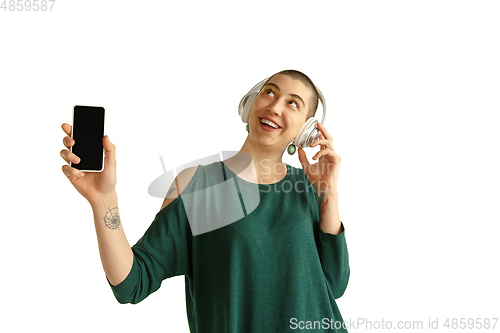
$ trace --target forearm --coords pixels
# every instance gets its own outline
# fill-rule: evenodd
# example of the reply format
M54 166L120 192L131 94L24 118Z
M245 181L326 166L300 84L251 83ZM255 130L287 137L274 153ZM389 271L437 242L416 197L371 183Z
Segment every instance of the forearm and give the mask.
M342 232L342 228L340 220L338 202L338 196L337 187L336 183L328 189L324 194L322 199L319 204L320 204L320 226L324 233L338 234Z
M104 271L109 281L113 286L117 285L125 279L131 270L133 262L133 253L127 240L125 235L118 210L117 197L116 193L112 194L92 206L100 256Z

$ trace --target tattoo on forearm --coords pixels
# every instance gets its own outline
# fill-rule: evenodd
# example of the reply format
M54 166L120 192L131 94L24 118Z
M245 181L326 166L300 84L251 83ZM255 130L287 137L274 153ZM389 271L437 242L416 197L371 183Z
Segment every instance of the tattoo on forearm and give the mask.
M118 214L118 207L114 207L114 208L109 209L106 213L104 217L105 226L111 229L119 229L120 223L120 218Z
M325 202L324 199L321 203L321 211L320 224L323 220L323 215L325 211L325 207L328 202L328 198Z

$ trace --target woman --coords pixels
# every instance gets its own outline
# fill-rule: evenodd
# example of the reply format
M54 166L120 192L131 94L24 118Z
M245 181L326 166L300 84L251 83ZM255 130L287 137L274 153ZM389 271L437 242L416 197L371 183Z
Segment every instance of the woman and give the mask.
M332 137L321 124L316 125L322 135L309 146L321 145L321 150L312 158L319 163L310 164L302 147L297 150L302 169L282 163L282 155L308 118L314 115L318 102L317 90L308 77L301 72L290 70L277 73L268 79L253 99L248 116L248 136L238 154L223 161L184 170L177 176L160 210L142 238L131 249L120 224L116 193L115 148L106 135L102 140L106 154L104 171L97 173L83 173L65 164L62 170L75 187L89 202L93 210L101 260L110 286L119 302L136 304L158 289L165 278L185 274L187 315L191 332L285 332L306 329L333 332L347 332L335 301L346 289L350 273L344 227L339 217L336 185L341 160L333 149ZM68 149L73 145L70 125L64 123L62 127L68 136L63 139ZM78 162L78 157L65 148L60 154L66 162Z

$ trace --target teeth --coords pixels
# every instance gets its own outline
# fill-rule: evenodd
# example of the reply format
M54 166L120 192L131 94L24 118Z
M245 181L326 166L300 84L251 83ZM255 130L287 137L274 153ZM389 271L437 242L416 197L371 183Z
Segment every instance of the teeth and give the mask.
M267 124L274 128L277 128L275 129L280 128L277 125L270 121L266 119L262 118L261 121L261 123Z

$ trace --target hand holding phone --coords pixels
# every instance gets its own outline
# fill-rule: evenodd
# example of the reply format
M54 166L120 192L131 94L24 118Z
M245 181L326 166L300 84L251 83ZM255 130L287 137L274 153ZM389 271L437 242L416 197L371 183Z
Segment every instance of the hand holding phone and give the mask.
M65 123L62 124L62 128L67 136L62 140L67 149L61 150L60 155L69 165L64 165L62 168L63 173L67 176L76 189L88 200L91 205L97 204L105 197L111 195L116 195L115 189L116 181L116 170L115 147L110 141L108 136L101 136L99 141L100 143L101 155L103 148L105 153L103 167L93 165L95 169L102 169L100 170L92 170L88 171L89 165L79 169L75 167L83 162L83 158L74 152L79 150L75 149L81 138L75 129L76 125L81 124L77 116L74 120L75 127ZM96 152L99 148L95 149L96 143L88 147L95 147L91 153L97 156ZM80 130L84 131L85 126L80 125ZM79 147L86 147L84 144ZM85 148L82 152L85 154Z

